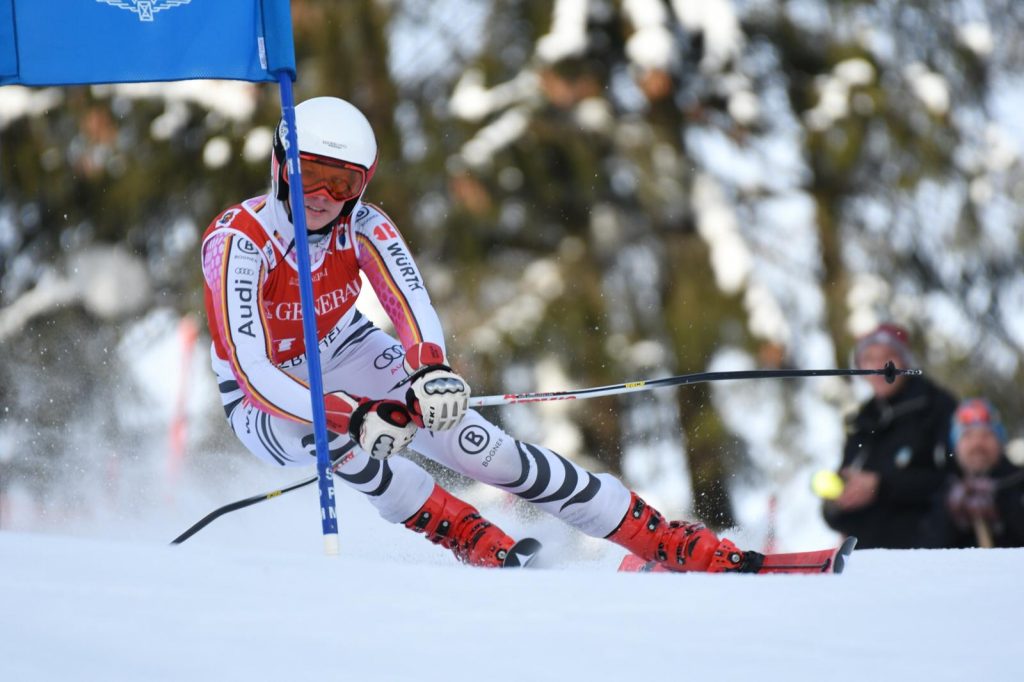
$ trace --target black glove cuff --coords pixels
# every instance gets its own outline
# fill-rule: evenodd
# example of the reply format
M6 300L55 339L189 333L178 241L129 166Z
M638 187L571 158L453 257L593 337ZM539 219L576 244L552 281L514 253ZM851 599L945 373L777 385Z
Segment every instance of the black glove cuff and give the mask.
M405 381L411 383L429 372L437 370L441 370L453 372L452 368L450 366L442 364L435 364L431 365L426 365L417 370L413 373L409 375Z
M373 401L369 400L363 400L351 414L349 424L349 435L358 442L361 428L366 416L373 408Z

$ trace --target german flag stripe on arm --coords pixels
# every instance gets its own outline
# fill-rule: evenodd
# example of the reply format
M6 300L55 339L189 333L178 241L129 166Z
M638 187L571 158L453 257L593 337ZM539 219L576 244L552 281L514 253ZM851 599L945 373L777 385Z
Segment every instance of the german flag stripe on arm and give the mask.
M357 233L357 238L368 261L360 264L362 268L378 296L382 305L392 321L401 340L407 348L424 340L421 328L405 293L395 278L384 257L370 238L366 234Z

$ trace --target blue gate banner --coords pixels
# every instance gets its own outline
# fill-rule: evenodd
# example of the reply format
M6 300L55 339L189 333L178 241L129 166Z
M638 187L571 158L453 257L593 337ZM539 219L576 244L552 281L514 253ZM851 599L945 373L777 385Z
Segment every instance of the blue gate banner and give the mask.
M291 82L296 79L294 51L289 0L0 0L0 86L12 84L39 86L215 79L279 82L283 114L289 131L288 164L293 206L302 204L300 173ZM319 354L313 353L308 357L322 524L327 554L338 553L338 529L328 446ZM295 212L296 239L298 243L300 286L306 348L318 348L304 211Z
M36 86L199 79L229 79L253 81L276 81L280 72L295 77L294 51L289 0L0 0L0 85L19 84Z

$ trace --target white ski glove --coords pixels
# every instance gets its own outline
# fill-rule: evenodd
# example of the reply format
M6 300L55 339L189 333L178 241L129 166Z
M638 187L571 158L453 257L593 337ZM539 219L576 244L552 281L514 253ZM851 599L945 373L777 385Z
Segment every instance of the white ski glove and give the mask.
M328 427L333 431L348 434L375 459L384 459L405 449L413 439L417 428L409 411L401 402L393 400L373 400L366 398L357 399L343 392L325 395L325 403Z
M406 394L406 403L413 420L417 426L433 431L441 431L453 428L462 420L468 408L470 389L466 381L447 365L442 349L436 343L424 342L411 347L406 353L404 364L411 384Z

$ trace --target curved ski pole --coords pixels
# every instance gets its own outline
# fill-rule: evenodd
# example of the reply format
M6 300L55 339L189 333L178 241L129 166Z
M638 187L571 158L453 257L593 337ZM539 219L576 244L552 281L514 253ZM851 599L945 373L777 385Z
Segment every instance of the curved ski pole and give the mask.
M318 475L312 476L280 489L252 496L223 506L208 514L169 543L175 545L182 543L214 520L227 513L265 501L318 481Z
M897 376L906 375L916 376L924 373L919 369L898 369L890 362L882 369L821 369L799 370L761 370L706 372L675 376L652 380L643 380L571 391L524 393L474 397L469 400L469 407L482 407L533 402L585 399L643 391L666 387L716 381L751 379L839 376L883 375L891 384Z
M170 545L177 545L182 543L216 519L228 513L265 501L306 486L317 481L319 477L318 473L279 489L245 498L225 505L211 512L171 541ZM354 447L354 443L349 443L332 459L330 470L335 472L345 454Z

